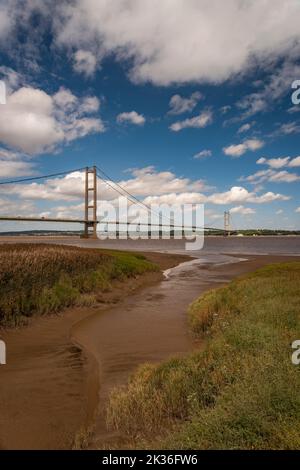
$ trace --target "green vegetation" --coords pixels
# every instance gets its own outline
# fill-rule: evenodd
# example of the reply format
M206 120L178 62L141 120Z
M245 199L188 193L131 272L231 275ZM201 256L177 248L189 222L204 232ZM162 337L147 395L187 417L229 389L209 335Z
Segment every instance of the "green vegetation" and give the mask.
M131 378L127 387L115 390L111 396L108 411L108 425L128 436L128 445L144 448L181 449L300 449L300 369L291 362L291 343L296 339L300 339L300 262L272 265L232 282L228 286L208 292L190 306L189 321L195 335L206 338L204 350L199 350L185 357L172 359L159 365L144 365Z
M142 255L136 255L122 252L80 248L67 246L40 244L13 244L13 245L0 245L0 325L16 325L22 322L24 318L36 314L43 314L55 312L65 307L76 304L90 304L97 300L92 294L110 290L112 280L121 280L141 274L148 271L157 271L159 267L147 261Z
M284 236L298 236L300 235L300 231L298 230L286 230L264 229L255 229L237 230L233 230L235 229L231 230L231 235L238 235L249 236L279 236L277 237ZM208 230L207 232L206 230L206 235L222 236L224 235L222 229L218 232Z

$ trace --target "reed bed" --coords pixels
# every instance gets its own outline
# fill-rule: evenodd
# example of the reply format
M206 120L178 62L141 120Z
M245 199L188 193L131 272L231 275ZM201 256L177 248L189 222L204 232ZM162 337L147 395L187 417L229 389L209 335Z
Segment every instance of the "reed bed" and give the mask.
M0 325L18 325L27 317L37 314L42 314L54 312L88 298L88 293L104 291L110 288L111 282L115 279L121 279L138 275L148 271L154 271L159 268L146 260L143 256L119 252L115 252L96 249L89 249L59 245L35 244L13 244L9 245L0 245Z

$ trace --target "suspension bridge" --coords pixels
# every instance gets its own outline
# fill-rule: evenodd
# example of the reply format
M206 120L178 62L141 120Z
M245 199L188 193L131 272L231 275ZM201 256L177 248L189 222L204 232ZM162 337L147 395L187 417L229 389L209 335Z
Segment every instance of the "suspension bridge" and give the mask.
M84 199L84 218L64 218L15 215L0 215L0 221L45 222L72 224L82 224L84 227L82 238L97 238L97 226L102 221L98 219L97 211L98 203L98 179L105 183L108 187L127 199L131 203L137 204L143 208L149 214L153 213L153 209L135 196L114 180L105 172L96 165L91 167L85 167L57 173L14 180L0 181L0 188L22 183L29 183L40 180L49 180L49 179L68 175L77 172L84 172L85 176L84 181L83 193ZM212 232L217 234L221 232L225 235L230 235L230 214L228 211L224 213L224 229L212 227L201 227L192 225L187 227L181 225L177 225L169 219L168 224L162 222L162 217L160 213L160 222L153 225L158 228L160 235L163 229L191 231L195 233L200 232ZM105 220L106 226L113 225L119 227L130 226L132 223L120 220ZM146 222L136 224L140 227L145 227L149 230L150 224Z

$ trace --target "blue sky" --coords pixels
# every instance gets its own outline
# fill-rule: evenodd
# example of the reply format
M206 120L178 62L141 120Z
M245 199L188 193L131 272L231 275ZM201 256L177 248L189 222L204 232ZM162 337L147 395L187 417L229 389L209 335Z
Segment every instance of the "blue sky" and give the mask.
M0 104L0 180L62 171L97 164L141 200L147 202L194 202L205 203L207 225L222 226L223 210L231 210L235 227L252 227L300 229L299 183L300 179L300 105L292 103L292 83L300 78L300 35L299 24L300 2L292 0L278 1L261 0L248 3L240 0L228 0L225 6L216 1L170 0L117 0L113 2L86 0L75 1L72 6L67 2L18 1L0 1L0 76L7 88L6 104ZM82 174L37 183L1 187L0 212L31 215L76 216L82 213ZM105 201L114 197L105 185L99 190ZM21 227L12 223L2 223L1 231Z

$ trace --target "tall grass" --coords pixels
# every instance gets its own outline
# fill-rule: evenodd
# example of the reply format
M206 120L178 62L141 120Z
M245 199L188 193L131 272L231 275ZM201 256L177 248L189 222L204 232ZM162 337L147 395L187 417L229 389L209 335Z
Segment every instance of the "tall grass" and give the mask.
M36 314L43 314L57 311L64 307L72 305L80 300L85 301L89 299L88 293L99 292L109 289L113 280L120 280L158 269L159 268L141 256L122 252L105 251L97 249L88 249L56 245L36 244L16 244L12 245L0 245L0 325L17 325L24 317Z
M204 352L197 351L185 357L172 359L159 365L144 365L131 378L127 387L115 390L111 395L108 411L108 425L128 436L128 442L137 447L175 449L300 449L300 369L291 362L291 343L296 339L300 339L300 263L271 265L232 282L228 286L208 292L191 305L189 312L189 322L196 336L208 338Z

